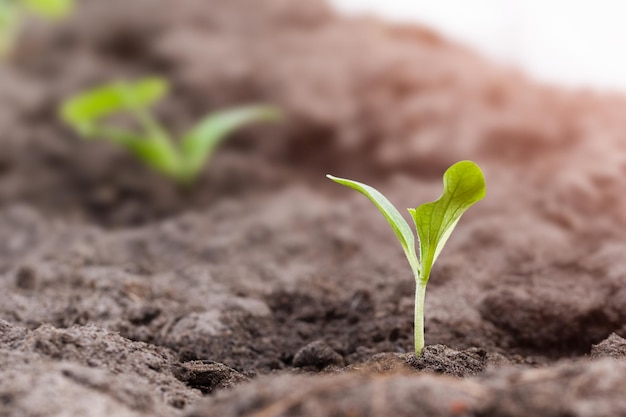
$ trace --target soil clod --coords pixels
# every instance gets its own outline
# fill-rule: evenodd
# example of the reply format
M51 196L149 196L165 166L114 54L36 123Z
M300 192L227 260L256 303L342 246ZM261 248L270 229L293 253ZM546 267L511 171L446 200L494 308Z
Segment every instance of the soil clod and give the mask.
M293 366L300 368L311 368L321 370L329 366L343 366L344 362L342 356L336 352L326 343L318 340L310 343L303 347L294 355L293 362Z
M191 387L199 389L204 393L209 393L219 389L231 388L241 383L250 381L250 379L231 368L219 363L208 361L191 361L183 363L178 367L174 371L177 378L186 383Z

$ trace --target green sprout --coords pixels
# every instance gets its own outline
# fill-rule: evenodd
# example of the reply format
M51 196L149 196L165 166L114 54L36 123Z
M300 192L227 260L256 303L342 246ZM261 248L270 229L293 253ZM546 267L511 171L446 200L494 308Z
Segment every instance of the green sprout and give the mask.
M181 184L190 184L195 180L219 143L229 134L238 128L255 121L273 121L280 118L280 112L274 107L263 105L255 105L235 108L214 113L204 118L175 142L164 128L157 121L149 109L167 94L170 85L163 78L151 77L134 82L114 82L82 93L65 101L61 109L61 118L84 138L103 138L122 146L149 167ZM108 118L118 114L124 114L130 117L139 129L121 128L112 123Z
M15 42L23 21L26 16L30 15L49 20L56 20L61 19L69 15L72 11L74 7L74 0L0 0L0 57L8 54L11 50Z
M484 198L486 191L485 179L478 165L470 161L462 161L452 165L443 175L443 193L438 200L408 210L415 224L419 241L419 259L416 253L414 233L397 209L378 191L372 187L358 182L327 175L329 179L360 192L370 199L380 211L391 226L402 247L410 265L416 281L414 327L415 354L419 356L424 346L424 307L426 287L433 265L463 213L474 204Z

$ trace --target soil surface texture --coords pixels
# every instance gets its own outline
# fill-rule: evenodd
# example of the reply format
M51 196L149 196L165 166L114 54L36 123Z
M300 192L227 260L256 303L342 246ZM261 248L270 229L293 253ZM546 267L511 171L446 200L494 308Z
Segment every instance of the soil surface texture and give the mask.
M622 96L559 89L535 83L516 71L502 68L424 28L339 17L322 0L82 0L72 18L57 24L29 22L13 55L0 66L0 416L164 416L210 417L388 416L626 416L626 158L626 100ZM241 129L220 147L195 186L182 188L152 172L110 142L81 140L58 120L58 104L66 97L100 82L155 74L169 78L174 90L155 111L169 129L180 132L211 111L241 104L272 103L284 109L283 122ZM418 358L413 352L413 279L402 250L384 219L365 197L326 180L327 172L374 185L401 209L438 198L444 169L462 159L473 159L485 170L487 197L464 215L433 270L426 297L426 347Z

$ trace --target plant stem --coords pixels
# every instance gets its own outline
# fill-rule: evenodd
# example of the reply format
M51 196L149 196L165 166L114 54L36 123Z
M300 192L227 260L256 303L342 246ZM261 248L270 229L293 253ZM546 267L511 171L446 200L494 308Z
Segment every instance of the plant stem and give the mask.
M426 283L418 277L416 277L415 304L414 329L414 333L415 353L418 357L425 345L424 330L424 308L426 289Z

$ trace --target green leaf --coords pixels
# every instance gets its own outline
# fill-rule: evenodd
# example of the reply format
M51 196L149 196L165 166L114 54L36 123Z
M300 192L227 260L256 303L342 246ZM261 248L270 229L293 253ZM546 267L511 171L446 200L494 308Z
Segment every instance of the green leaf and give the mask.
M474 204L484 198L486 191L485 179L481 170L473 161L461 161L450 167L445 173L443 179L443 192L440 198L436 201L424 204L415 209L409 209L415 223L420 243L420 259L422 263L422 269L420 277L425 283L428 279L432 267L463 213Z
M113 114L126 111L132 111L149 107L164 97L170 87L165 79L155 77L153 78L146 78L133 83L125 82L116 82L99 87L73 97L64 102L61 109L61 115L64 121L72 126L83 135L89 136L93 135L97 122L102 119Z
M52 19L59 19L68 16L74 8L74 0L22 0L24 7L31 12L45 18Z
M393 230L402 247L415 275L418 275L420 266L415 251L415 237L411 228L399 212L386 197L374 188L365 184L350 180L327 175L328 178L340 184L353 189L365 195L381 212Z
M0 59L10 52L15 42L20 23L19 9L13 3L0 0Z
M274 121L280 119L281 113L277 108L263 105L257 105L232 109L214 113L203 119L184 136L181 142L180 147L187 175L190 180L198 174L217 146L233 131L249 123L259 121Z

